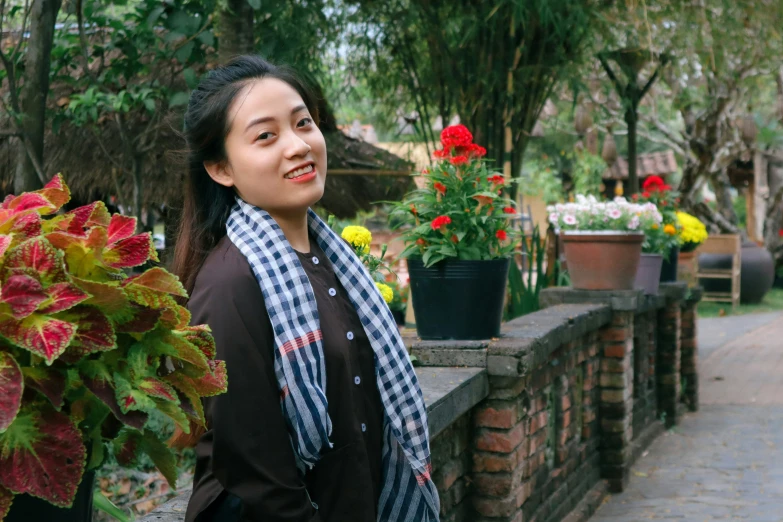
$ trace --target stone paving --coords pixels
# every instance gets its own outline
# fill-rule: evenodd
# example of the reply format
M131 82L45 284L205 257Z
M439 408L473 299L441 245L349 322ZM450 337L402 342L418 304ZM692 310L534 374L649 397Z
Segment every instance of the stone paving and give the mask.
M705 340L706 353L700 352L700 412L685 415L678 426L658 438L632 468L630 485L624 493L609 497L592 518L590 522L631 522L651 520L690 522L729 520L756 522L783 522L783 314L745 321L699 320L699 343ZM719 337L726 337L721 345Z

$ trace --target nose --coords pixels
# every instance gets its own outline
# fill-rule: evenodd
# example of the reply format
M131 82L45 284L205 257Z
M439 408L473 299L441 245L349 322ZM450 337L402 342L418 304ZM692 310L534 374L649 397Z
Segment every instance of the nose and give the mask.
M307 155L311 151L311 147L296 131L292 130L286 134L288 134L288 139L286 145L286 156L289 158L293 158Z

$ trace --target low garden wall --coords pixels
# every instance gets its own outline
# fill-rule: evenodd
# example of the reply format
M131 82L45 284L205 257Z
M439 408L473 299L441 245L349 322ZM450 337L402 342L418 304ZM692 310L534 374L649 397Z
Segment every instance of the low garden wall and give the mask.
M441 521L513 522L574 522L590 516L607 491L620 492L626 487L632 462L666 426L675 425L685 406L693 410L698 407L695 307L701 295L680 283L662 284L660 296L644 296L640 291L592 292L561 288L546 289L541 296L543 309L503 325L501 338L485 341L425 341L405 337L411 352L421 364L417 371L429 412L434 480L441 494ZM141 520L148 522L181 522L187 498L186 494L166 504Z

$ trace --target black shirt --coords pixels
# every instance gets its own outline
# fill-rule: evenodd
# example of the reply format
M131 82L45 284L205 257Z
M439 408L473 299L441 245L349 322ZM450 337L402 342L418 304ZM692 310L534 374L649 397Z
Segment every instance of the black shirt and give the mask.
M228 498L242 507L240 520L251 522L375 522L381 486L382 435L384 412L375 378L375 356L356 312L345 290L336 277L329 261L313 239L310 254L297 253L314 291L322 330L327 382L326 394L333 430L330 439L335 446L325 450L316 466L302 477L296 469L293 450L280 404L280 392L274 371L274 337L260 288L246 259L228 238L223 238L207 259L199 273L188 306L192 314L192 324L208 324L212 329L217 348L217 358L227 361L228 393L203 400L209 429L196 446L197 459L193 493L187 509L186 522L211 522L213 510Z

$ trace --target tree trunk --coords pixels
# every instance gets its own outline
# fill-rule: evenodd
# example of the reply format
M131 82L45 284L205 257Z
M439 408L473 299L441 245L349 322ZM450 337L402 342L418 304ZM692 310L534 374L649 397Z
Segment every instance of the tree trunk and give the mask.
M738 219L734 209L731 194L731 186L726 169L722 170L714 174L712 179L713 189L716 196L717 211L727 222L736 227L738 223Z
M639 183L637 171L637 140L636 136L637 124L636 110L631 106L626 110L625 119L628 130L627 138L628 156L628 195L631 196L639 192Z
M217 19L219 60L221 64L225 64L232 58L239 55L252 53L254 49L254 11L247 0L227 0L220 3L222 7L218 7Z
M136 232L143 232L143 227L142 213L143 205L143 182L142 178L143 166L143 159L137 155L133 157L132 165L133 185L133 212L137 220Z
M25 75L20 94L21 126L26 138L26 143L21 143L17 153L16 170L14 180L14 192L18 194L40 188L42 183L34 164L28 156L28 150L42 169L43 163L46 100L49 89L50 59L53 42L55 20L61 5L61 0L36 0L32 3L30 15L30 36L25 56Z

